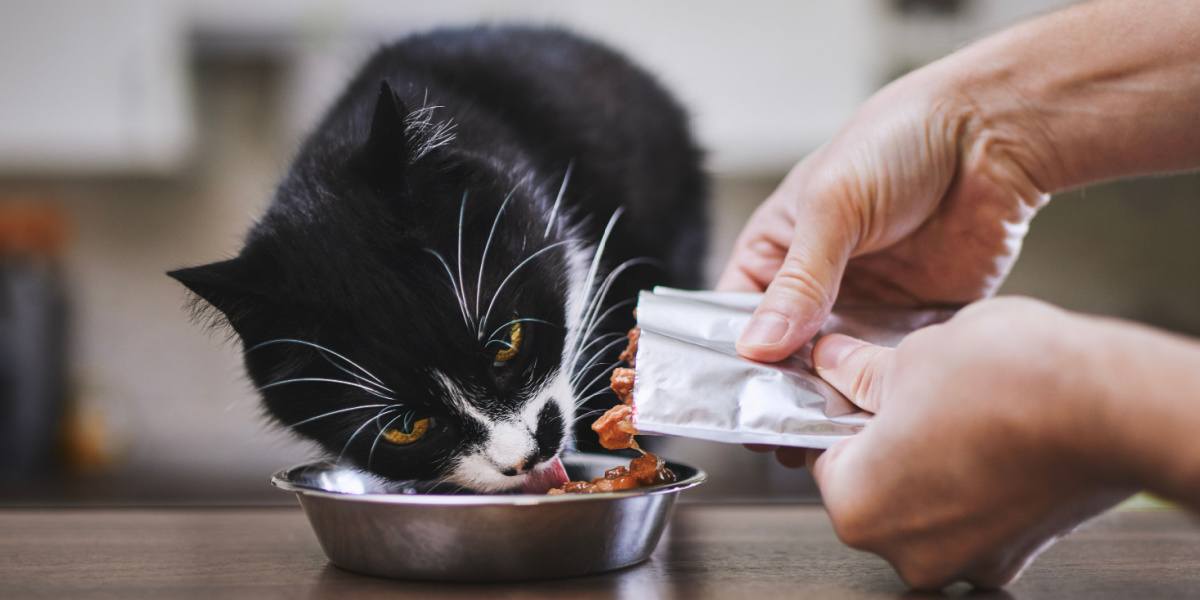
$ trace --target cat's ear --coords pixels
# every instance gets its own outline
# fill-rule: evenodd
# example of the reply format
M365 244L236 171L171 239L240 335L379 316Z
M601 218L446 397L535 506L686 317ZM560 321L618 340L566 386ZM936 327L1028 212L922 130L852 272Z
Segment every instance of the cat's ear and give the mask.
M224 319L244 340L251 333L248 329L254 313L264 307L267 302L266 283L253 270L246 259L240 257L203 265L170 271L166 274L178 281L186 287L199 299L224 315ZM207 312L202 305L197 305L197 315L202 316L219 317Z
M380 85L367 138L355 157L357 165L375 186L385 189L395 188L401 181L410 158L405 121L408 113L403 103L385 79Z

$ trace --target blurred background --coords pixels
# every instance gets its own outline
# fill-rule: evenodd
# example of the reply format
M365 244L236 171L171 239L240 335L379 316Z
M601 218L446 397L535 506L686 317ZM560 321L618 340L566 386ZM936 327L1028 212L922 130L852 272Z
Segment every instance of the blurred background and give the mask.
M367 52L391 38L437 26L486 22L559 23L609 42L657 74L689 106L715 182L709 273L715 277L740 226L792 164L831 136L862 101L887 81L997 29L1065 2L1043 1L896 0L689 2L486 1L406 2L387 0L108 0L101 2L6 0L0 4L0 504L292 503L265 483L272 470L316 456L313 448L265 422L242 372L236 345L189 322L183 290L164 270L232 256L249 224L265 205L296 144ZM1005 292L1033 295L1076 310L1113 315L1200 336L1200 177L1173 176L1103 185L1059 196L1038 217ZM708 468L712 481L691 499L813 499L808 476L736 447L670 439L661 452Z

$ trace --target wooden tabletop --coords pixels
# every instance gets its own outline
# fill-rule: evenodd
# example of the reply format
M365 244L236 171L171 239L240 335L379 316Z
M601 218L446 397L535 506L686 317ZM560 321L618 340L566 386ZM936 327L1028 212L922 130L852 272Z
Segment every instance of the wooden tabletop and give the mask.
M0 598L263 598L486 597L490 598L595 597L648 598L655 597L749 599L782 597L871 598L902 596L905 590L886 564L875 557L847 549L836 540L821 508L812 506L687 504L679 507L668 533L649 562L614 573L577 579L488 586L395 581L354 575L328 564L301 511L293 508L0 510ZM1055 545L1008 591L981 596L1008 598L1126 598L1193 597L1200 595L1200 522L1183 512L1162 510L1111 512Z

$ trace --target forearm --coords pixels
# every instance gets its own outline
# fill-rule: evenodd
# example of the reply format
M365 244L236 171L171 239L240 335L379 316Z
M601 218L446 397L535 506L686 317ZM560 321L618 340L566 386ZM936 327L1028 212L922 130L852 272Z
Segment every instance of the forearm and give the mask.
M1157 0L1153 3L1115 0L1086 3L1034 20L988 38L933 65L970 104L967 128L977 136L971 140L985 151L1007 153L1042 192L1048 193L1111 178L1200 167L1200 4L1192 0Z
M1125 322L1080 316L1084 321L1076 340L1089 356L1077 375L1090 380L1089 388L1094 397L1081 400L1085 411L1094 406L1095 411L1078 420L1079 426L1095 428L1093 442L1105 462L1104 468L1112 467L1129 485L1146 489L1200 511L1200 342Z

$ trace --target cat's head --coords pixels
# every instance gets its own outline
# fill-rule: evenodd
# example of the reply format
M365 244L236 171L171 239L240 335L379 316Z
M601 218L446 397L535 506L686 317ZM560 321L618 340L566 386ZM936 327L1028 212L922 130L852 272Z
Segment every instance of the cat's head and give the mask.
M485 159L454 152L446 126L433 122L428 108L411 111L385 83L373 105L362 110L361 121L337 138L309 141L279 188L274 203L250 233L237 258L170 273L230 325L244 344L246 368L270 415L335 456L392 479L444 480L481 491L513 488L567 445L575 405L570 373L578 344L586 263L581 247L552 217L559 184L506 174Z

